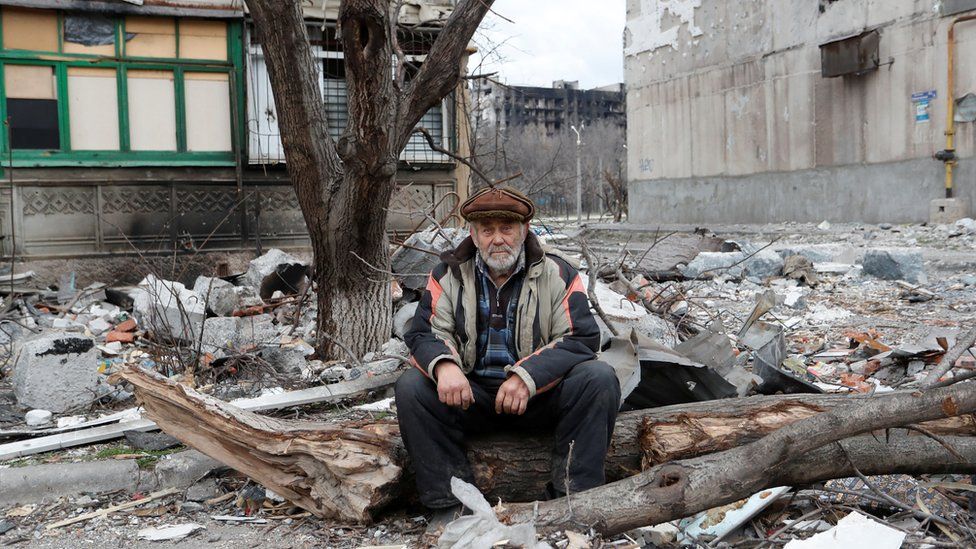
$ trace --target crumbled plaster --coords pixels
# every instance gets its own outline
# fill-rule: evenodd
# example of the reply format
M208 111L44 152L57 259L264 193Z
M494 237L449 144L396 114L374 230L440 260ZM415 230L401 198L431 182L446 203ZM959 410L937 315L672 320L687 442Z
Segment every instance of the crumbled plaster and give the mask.
M653 51L665 46L671 46L674 50L678 49L678 32L681 24L687 25L688 30L692 37L702 36L703 32L695 23L695 9L701 7L702 0L641 0L641 15L627 23L627 29L632 43L624 50L627 56ZM661 28L666 12L680 20L680 25L665 29Z

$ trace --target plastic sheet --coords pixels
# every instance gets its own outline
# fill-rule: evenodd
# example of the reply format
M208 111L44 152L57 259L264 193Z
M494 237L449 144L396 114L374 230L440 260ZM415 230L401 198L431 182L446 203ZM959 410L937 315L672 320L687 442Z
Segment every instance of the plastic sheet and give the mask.
M537 549L552 549L548 544L536 542L535 524L528 523L509 526L499 522L491 506L476 487L453 476L451 482L452 492L465 507L472 511L473 515L463 516L446 525L438 543L438 549L488 549L499 541L508 540L508 544Z

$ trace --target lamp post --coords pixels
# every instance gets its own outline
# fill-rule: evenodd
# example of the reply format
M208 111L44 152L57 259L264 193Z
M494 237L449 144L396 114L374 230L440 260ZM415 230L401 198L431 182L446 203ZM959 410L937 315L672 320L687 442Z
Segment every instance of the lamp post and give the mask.
M582 185L581 174L581 130L584 130L585 125L581 123L579 131L575 126L571 126L572 131L576 134L577 138L576 145L576 189L577 223L581 223L581 195L582 197L581 189Z

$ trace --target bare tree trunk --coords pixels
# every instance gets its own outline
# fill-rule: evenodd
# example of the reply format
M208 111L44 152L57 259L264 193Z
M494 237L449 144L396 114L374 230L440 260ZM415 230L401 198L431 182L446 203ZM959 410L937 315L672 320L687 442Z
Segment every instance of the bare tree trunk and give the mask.
M344 358L345 349L358 356L382 346L392 332L392 303L390 297L389 253L386 233L387 207L395 187L398 159L420 117L459 85L462 59L468 42L494 0L462 0L444 25L416 77L409 83L395 78L391 65L396 37L394 6L389 0L342 0L338 17L347 79L349 122L337 144L331 137L318 82L319 68L313 58L302 13L302 2L291 0L245 0L260 36L274 95L286 163L311 239L318 292L318 354L323 358Z
M621 414L607 461L608 478L626 480L573 496L576 519L599 524L607 531L676 518L745 497L765 487L806 482L851 474L851 468L844 460L821 461L831 447L811 450L796 460L756 472L747 468L737 470L730 457L802 422L821 419L833 412L856 415L859 407L876 406L883 397L791 396L715 401ZM410 466L394 423L347 426L274 419L243 411L138 368L129 368L121 376L132 383L149 416L168 433L212 457L248 475L317 516L360 522L370 522L375 512L412 487L403 485L403 473ZM546 436L499 436L473 440L468 451L478 485L491 500L530 501L540 496L549 477L551 440ZM936 442L919 434L906 435L899 431L886 444L867 436L843 441L846 447L854 449L855 463L873 473L971 471L976 467L976 437L952 437L955 450L970 459L961 461ZM629 493L637 487L647 491L652 484L639 469L655 458L669 460L665 467L683 487L691 475L704 475L722 482L687 499L655 499L652 506L667 502L667 513L653 515L653 520L636 517L631 502L643 496ZM952 435L973 434L974 418L963 416L924 423L926 431ZM566 501L540 504L544 524L562 525ZM508 507L519 517L528 511L516 504ZM691 429L692 437L676 426L709 426ZM675 455L689 456L685 461L671 462ZM903 456L891 454L908 449L914 452ZM614 514L616 521L604 518L603 513ZM651 467L652 472L663 471L660 465Z

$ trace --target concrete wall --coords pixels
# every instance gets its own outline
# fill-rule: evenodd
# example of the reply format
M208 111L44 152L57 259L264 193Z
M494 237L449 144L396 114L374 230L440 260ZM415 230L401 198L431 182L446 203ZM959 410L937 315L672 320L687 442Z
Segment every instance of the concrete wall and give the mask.
M631 196L630 219L634 222L762 222L774 220L812 220L918 221L928 219L928 199L942 197L943 165L930 156L945 147L946 37L951 17L943 17L934 0L744 0L736 3L717 0L629 0L625 50L625 77L628 94L628 168ZM819 44L866 30L879 30L881 68L864 76L822 78ZM976 22L957 27L956 97L976 90ZM976 171L967 167L976 152L973 123L957 124L957 148L960 158L959 194L973 196ZM938 95L928 108L930 120L917 123L911 94L931 90Z

